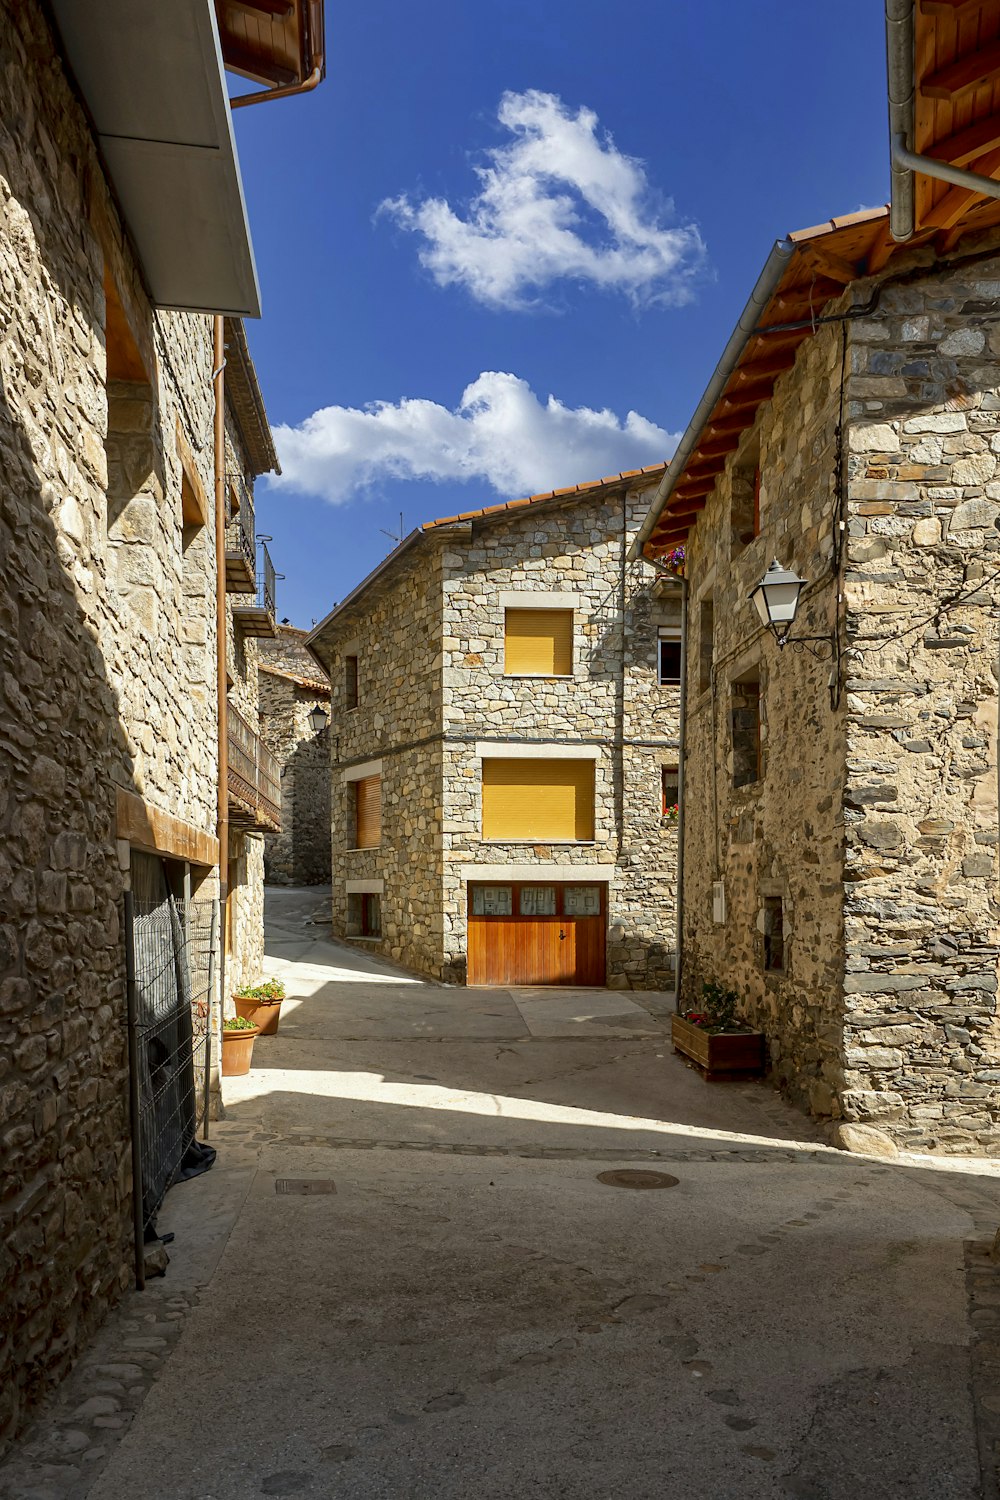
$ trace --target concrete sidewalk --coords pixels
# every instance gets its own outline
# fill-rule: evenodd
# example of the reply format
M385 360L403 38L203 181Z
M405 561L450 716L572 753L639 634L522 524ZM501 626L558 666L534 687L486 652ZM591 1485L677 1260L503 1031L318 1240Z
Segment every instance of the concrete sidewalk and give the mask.
M981 1471L972 1384L999 1410L986 1356L973 1358L963 1241L993 1232L998 1216L996 1165L986 1162L877 1161L836 1152L764 1084L707 1085L669 1051L661 998L606 992L467 991L427 984L325 936L322 894L269 892L269 964L290 986L278 1037L258 1040L249 1078L226 1081L227 1120L212 1133L221 1155L214 1171L171 1192L160 1225L178 1233L166 1282L181 1321L136 1412L99 1459L76 1458L77 1488L44 1474L34 1494L110 1500L245 1500L245 1496L514 1498L518 1497L849 1500L891 1494L952 1500L995 1494ZM1000 1289L987 1262L980 1262L975 1328L1000 1346ZM669 1185L640 1191L600 1179L619 1168L664 1174ZM148 1353L150 1314L137 1294L120 1315ZM115 1383L106 1354L72 1377L92 1393ZM88 1429L64 1404L50 1430Z

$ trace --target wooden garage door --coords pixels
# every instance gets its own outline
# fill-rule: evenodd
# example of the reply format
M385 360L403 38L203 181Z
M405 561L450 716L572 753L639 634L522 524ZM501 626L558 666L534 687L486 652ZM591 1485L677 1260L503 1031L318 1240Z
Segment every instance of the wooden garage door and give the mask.
M468 985L559 985L592 986L605 984L606 886L602 883L486 882L468 884Z

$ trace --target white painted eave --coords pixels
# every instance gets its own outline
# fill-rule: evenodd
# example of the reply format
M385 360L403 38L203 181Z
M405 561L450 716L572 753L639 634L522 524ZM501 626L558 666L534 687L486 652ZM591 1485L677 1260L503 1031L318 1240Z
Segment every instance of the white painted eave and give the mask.
M154 304L160 308L259 318L259 291L212 0L169 0L168 4L137 0L51 0L66 58L91 117L101 151Z

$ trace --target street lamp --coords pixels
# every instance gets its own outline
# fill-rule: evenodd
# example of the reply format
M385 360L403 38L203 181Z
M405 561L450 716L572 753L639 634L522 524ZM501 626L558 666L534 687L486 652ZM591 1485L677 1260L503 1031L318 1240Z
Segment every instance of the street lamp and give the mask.
M770 629L780 645L784 644L795 618L800 593L806 581L784 567L775 558L764 576L751 591L749 598L756 610L763 626Z
M327 725L329 720L329 716L322 706L317 703L310 712L308 716L310 726L314 734L319 734Z
M836 643L833 634L798 636L792 637L790 633L796 616L800 594L807 581L781 565L776 558L749 595L763 626L771 631L780 648L788 644L799 650L806 649L819 659L822 654L808 643L824 643L829 649L831 657L836 654Z

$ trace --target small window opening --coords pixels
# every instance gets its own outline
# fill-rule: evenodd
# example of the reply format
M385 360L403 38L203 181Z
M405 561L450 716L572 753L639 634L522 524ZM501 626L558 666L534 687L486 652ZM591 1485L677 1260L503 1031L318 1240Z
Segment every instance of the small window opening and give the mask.
M711 687L714 655L714 604L712 595L708 595L700 602L699 619L699 692L706 692Z
M738 788L761 780L762 772L760 688L759 678L754 674L731 684L731 726L733 757L733 785Z
M760 469L756 442L753 451L745 454L741 463L733 472L731 484L731 554L736 557L760 532L759 498L760 494Z
M348 893L348 919L347 928L349 937L380 938L382 934L381 905L381 896L375 892Z
M661 815L667 818L676 819L679 813L679 769L675 766L662 766L661 771Z
M344 679L345 709L352 710L358 706L359 699L358 682L358 658L355 654L344 658Z
M680 685L682 678L682 646L680 629L661 629L658 641L658 681L660 685Z
M783 898L779 896L765 896L763 913L764 969L768 972L783 972L785 968L785 941L783 907Z

